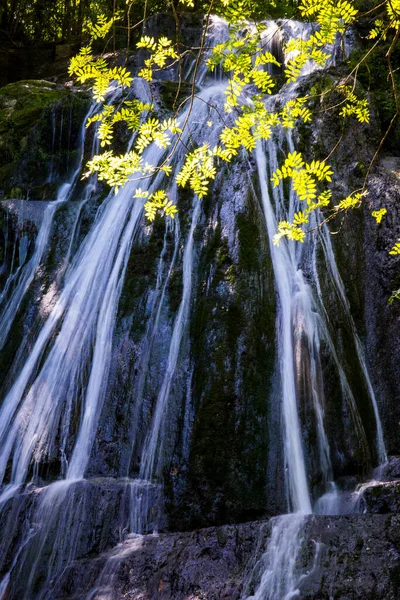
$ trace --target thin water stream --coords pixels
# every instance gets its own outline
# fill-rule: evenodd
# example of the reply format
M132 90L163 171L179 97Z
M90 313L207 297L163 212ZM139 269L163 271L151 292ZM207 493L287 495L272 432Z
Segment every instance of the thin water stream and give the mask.
M278 350L281 374L281 392L286 483L288 492L288 507L293 513L271 519L271 532L266 549L251 571L242 596L245 600L288 600L301 597L300 585L306 576L299 570L298 559L304 540L302 535L306 515L313 513L313 504L318 514L339 514L343 506L338 489L332 480L333 475L328 438L326 434L324 410L325 403L324 388L320 356L321 338L330 347L339 372L339 377L348 394L355 425L360 431L360 437L366 439L354 399L329 334L329 328L322 296L315 297L311 286L304 278L303 269L313 273L315 286L320 290L315 259L310 268L309 264L315 257L316 236L309 236L304 245L282 241L277 248L272 242L279 220L290 220L301 207L292 189L287 199L282 185L272 189L270 178L279 165L277 157L284 143L292 153L294 148L290 134L284 139L275 137L264 144L258 143L255 154L263 208L269 240L279 305L277 318ZM356 331L333 251L328 228L323 226L321 237L326 263L349 320L356 345L358 362L365 379L376 422L376 445L379 462L384 463L387 459L379 414L361 343ZM318 445L319 465L325 487L320 498L311 498L300 416L300 389L307 390L313 405ZM296 37L304 35L306 27L288 22L284 27L293 29L291 36ZM288 86L282 93L286 100L296 95L296 86ZM305 76L317 68L310 62L302 72Z
M134 176L116 195L108 194L78 249L74 253L80 210L91 200L95 187L88 185L82 197L59 281L59 289L22 368L3 401L0 410L0 515L12 506L21 517L20 498L29 492L33 498L29 525L9 569L0 584L0 600L15 583L10 580L10 570L26 578L23 600L51 600L55 576L78 555L82 537L80 528L92 486L110 483L87 478L108 386L118 307L131 253L142 225L143 201L134 198L135 188L154 190L163 183L161 173L152 180L136 181ZM278 166L278 157L285 147L293 148L291 136L283 136L258 144L254 153L266 230L270 245L278 307L276 327L280 393L273 401L280 402L288 515L272 519L269 543L251 572L242 597L257 600L280 600L300 597L300 585L305 575L298 571L297 559L303 543L303 524L313 510L324 513L339 511L338 492L333 480L333 471L325 411L326 398L320 355L322 342L330 348L359 439L366 437L355 401L329 331L315 260L315 245L321 242L327 266L349 321L375 419L377 455L381 463L387 460L378 408L360 341L351 315L327 228L302 246L282 241L278 248L271 243L280 219L293 216L299 205L292 189L287 198L282 185L272 190L269 178ZM155 338L158 334L161 315L168 301L168 286L180 252L182 257L182 293L178 309L169 324L171 334L164 370L154 401L141 453L140 469L137 478L117 482L123 492L121 502L123 517L118 521L122 535L157 530L163 503L162 472L166 462L166 425L171 413L170 399L187 331L194 290L197 254L196 229L202 219L202 202L194 196L186 230L179 222L167 224L158 262L152 307L146 327L134 400L134 419L139 414ZM0 299L3 309L0 318L0 348L4 346L17 313L46 251L56 208L68 201L82 168L85 122L81 130L81 161L69 182L60 187L57 199L46 210L32 257L12 274ZM185 131L174 160L176 172L183 163L190 142L216 144L220 129L207 127L211 105L223 108L225 82L206 81L204 69L198 75L205 85L194 101L190 118L190 130ZM323 491L312 489L300 410L301 390L306 393L312 407L316 436L316 455ZM120 547L107 563L97 583L86 599L112 598L112 581L118 561L132 548ZM61 454L59 480L35 489L29 482L36 479L40 465ZM193 416L190 393L192 371L187 376L183 434L183 453L189 453L189 433ZM162 163L166 151L154 144L147 149L143 159L154 166ZM210 34L213 43L227 38L226 24L216 17ZM270 23L262 41L277 53L276 25ZM284 35L301 36L308 32L289 20L283 29ZM172 256L168 268L164 262L167 250L167 234L174 232ZM284 89L286 99L296 95L294 86ZM47 565L43 566L43 557L50 543L52 547ZM136 442L137 432L133 423L131 449ZM33 591L41 577L42 587L37 595ZM9 549L5 543L4 557L0 551L0 566ZM187 107L178 118L183 122L187 115ZM173 184L169 191L173 198L177 192ZM131 537L135 545L140 543L140 537ZM96 109L92 105L87 117Z
M35 249L33 254L27 264L22 263L13 275L12 271L11 272L9 279L6 283L5 288L0 296L0 350L4 346L16 315L24 297L32 282L38 267L40 264L48 244L50 234L54 216L59 206L68 201L82 169L84 154L84 143L86 131L86 124L87 120L94 112L96 108L96 104L92 103L83 121L80 132L79 144L81 149L78 164L68 183L63 184L59 189L56 200L50 203L45 211L35 244ZM13 287L11 294L7 294L11 286Z

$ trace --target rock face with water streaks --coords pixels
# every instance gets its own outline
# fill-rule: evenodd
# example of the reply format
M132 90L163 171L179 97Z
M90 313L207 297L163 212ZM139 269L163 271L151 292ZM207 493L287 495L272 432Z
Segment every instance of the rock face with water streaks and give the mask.
M20 83L0 90L0 152L7 158L0 173L0 183L9 199L0 205L2 309L18 290L19 273L32 273L32 279L14 309L12 326L0 351L0 390L7 399L33 352L36 358L10 420L24 431L34 414L44 428L34 408L48 394L51 401L50 417L63 415L39 453L26 434L23 447L9 445L7 427L1 430L4 483L15 483L0 511L5 542L0 541L0 600L108 598L140 600L234 600L257 589L249 574L259 572L274 522L263 520L287 511L282 424L282 386L291 376L288 362L282 367L281 327L284 295L277 279L277 262L266 227L267 183L272 167L295 141L308 159L325 157L340 133L334 120L325 115L298 138L281 137L254 156L239 155L229 167L221 167L212 190L199 207L186 190L176 191L179 213L175 224L159 218L150 226L134 208L123 218L134 192L113 198L92 178L87 186L79 180L84 161L95 151L92 130L85 131L80 122L88 108L86 97L45 82ZM304 467L313 503L333 477L346 498L380 460L374 399L382 419L384 439L390 455L400 454L400 402L395 401L400 387L399 307L386 302L397 283L399 263L387 256L391 238L398 233L399 166L397 157L385 157L374 172L369 192L373 208L387 207L392 219L376 226L368 206L345 219L338 237L315 233L305 251L284 259L282 276L289 272L291 303L285 315L292 328L285 347L293 358L299 427L305 456ZM396 600L399 596L399 463L392 457L378 485L366 486L350 506L366 513L339 517L313 516L305 520L298 559L301 599L357 599ZM335 193L344 196L360 184L371 151L368 128L346 129L340 154L332 160L338 174ZM67 287L72 308L49 335L44 350L37 349L37 339ZM153 85L158 110L171 111L177 93L175 70ZM106 368L108 376L97 405L88 450L81 427L94 416L89 406L84 420L86 390L98 382ZM86 317L91 342L82 349L62 329L77 314ZM206 108L199 103L191 132L197 142L208 134ZM91 377L92 354L109 348L101 373ZM199 33L199 18L187 17L185 41L190 45ZM223 103L223 87L212 79L207 98ZM302 83L304 88L323 85L326 74L316 73ZM26 393L37 377L43 385L31 406ZM174 23L158 17L149 27L174 31ZM60 336L64 370L50 354ZM280 215L288 199L269 191ZM161 529L160 535L127 536L129 531L146 531ZM113 334L104 340L101 326L109 317ZM145 468L150 451L157 457L156 469ZM45 223L47 237L38 258L37 249ZM138 53L129 62L135 72L143 58ZM22 480L18 466L32 452ZM134 95L150 94L135 84ZM80 444L85 461L73 451ZM123 274L117 286L108 283ZM56 404L63 393L66 405ZM158 431L152 424L161 415ZM126 136L116 140L122 149ZM110 279L101 278L107 267ZM324 423L318 423L316 407Z
M27 80L10 84L0 89L0 189L6 198L44 200L54 199L60 183L64 181L76 161L79 150L79 135L80 125L88 106L88 96L84 93L72 93L68 88L43 80Z
M94 598L108 597L111 587L114 591L114 597L135 600L239 600L248 574L249 563L257 561L266 545L270 531L270 523L252 523L209 528L189 533L164 534L132 538L122 544L111 554L88 561L77 562L64 574L55 591L54 600L78 600L99 584ZM397 600L400 592L400 555L399 516L384 516L358 515L350 517L310 517L305 526L305 541L299 559L299 566L306 575L300 585L301 599L336 600L359 599L370 600ZM315 565L316 552L319 559Z

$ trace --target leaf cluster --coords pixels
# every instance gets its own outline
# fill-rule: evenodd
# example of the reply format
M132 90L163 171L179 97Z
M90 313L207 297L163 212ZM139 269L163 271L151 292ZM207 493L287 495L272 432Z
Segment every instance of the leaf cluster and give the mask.
M145 215L150 222L154 221L158 213L160 213L173 218L177 212L177 208L169 198L164 190L158 190L151 194L149 191L144 191L140 188L138 188L135 193L135 198L146 198L148 202L144 203Z
M168 59L178 59L178 54L174 48L171 40L164 36L160 37L156 42L154 38L155 37L143 36L137 44L137 48L142 48L151 52L150 57L144 61L144 66L140 71L138 75L147 81L151 82L153 79L153 72L155 67L162 69L167 65Z
M358 16L355 3L350 0L300 0L298 9L302 17L313 21L316 25L308 37L301 36L287 41L285 48L286 62L282 63L262 44L263 25L243 25L244 20L254 11L254 4L248 0L217 0L215 10L229 20L229 36L226 41L215 46L206 61L210 72L220 68L227 76L224 111L231 114L232 124L223 127L215 148L205 142L196 148L187 148L185 160L174 176L178 186L189 186L195 195L203 197L208 193L211 181L217 176L217 160L229 162L243 149L249 152L253 151L258 142L269 139L277 128L292 129L298 121L309 123L312 117L307 97L294 98L271 110L265 96L273 92L275 81L271 67L283 68L287 84L297 82L309 60L322 67L326 65L335 41ZM134 149L124 155L115 156L109 149L88 164L88 172L97 172L100 178L117 189L127 181L132 174L150 175L160 169L169 175L172 169L168 164L186 126L187 121L181 126L175 118L160 120L149 114L153 106L135 101L117 109L107 106L89 122L99 122L98 133L102 147L110 146L113 138L113 125L122 120L136 134ZM365 189L353 193L332 205L332 191L326 188L332 179L333 169L325 161L315 160L307 163L299 152L294 151L288 154L284 162L272 175L272 184L277 187L287 178L304 207L293 216L293 221L280 221L274 243L278 245L282 237L303 242L312 212L329 207L332 215L359 207L366 193ZM111 81L123 86L130 86L131 77L123 67L109 67L104 59L94 57L90 46L86 46L71 62L70 71L82 83L91 81L95 98L102 102ZM136 47L149 52L139 76L149 82L153 81L155 72L166 68L180 59L177 46L165 36L157 38L142 35ZM348 85L347 81L335 88L341 99L337 104L339 116L344 119L352 117L361 123L368 123L370 119L368 100L360 94L358 87ZM163 189L151 193L137 189L136 197L146 198L145 212L148 219L153 221L158 211L173 218L177 209ZM400 29L400 0L389 0L385 4L386 16L375 20L369 39L386 38L390 28ZM171 154L161 167L147 164L142 157L144 151L152 142L162 148L171 147L174 138ZM93 37L104 35L111 27L110 22L102 15L90 30ZM386 212L384 208L371 214L380 224ZM191 9L196 6L192 0L181 0L181 5ZM400 241L391 249L391 254L400 254Z
M292 223L285 221L279 222L277 234L274 237L274 244L278 245L283 237L298 241L303 242L305 238L305 233L301 226L309 223L309 215L316 210L329 205L332 194L330 190L324 190L317 196L317 191L318 183L331 181L333 173L331 167L324 162L315 160L310 163L306 163L300 152L294 151L288 155L282 166L273 173L271 180L275 187L279 185L283 179L288 178L292 180L293 189L301 200L305 202L306 206L304 210L296 213Z
M98 102L104 102L106 93L113 81L123 87L129 87L133 79L129 72L125 67L119 66L109 67L104 58L95 58L92 52L92 47L89 45L84 47L80 50L79 54L71 59L68 72L72 75L76 77L78 82L83 83L92 82L92 91L94 99Z

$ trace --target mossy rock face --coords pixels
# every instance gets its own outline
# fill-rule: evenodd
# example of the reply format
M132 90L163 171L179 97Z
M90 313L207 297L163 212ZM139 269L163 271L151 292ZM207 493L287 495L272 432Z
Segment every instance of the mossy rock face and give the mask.
M271 410L269 401L275 364L275 300L272 269L261 208L251 192L240 186L236 192L236 181L243 181L242 165L236 165L232 179L222 172L203 210L207 225L203 222L195 232L200 248L189 330L193 371L190 393L194 410L190 455L183 467L178 451L166 477L166 491L169 526L174 529L191 529L207 524L219 524L253 519L267 512L275 513L281 499L280 491L269 481L269 466ZM237 212L229 208L236 202L232 198L232 189L238 204ZM274 463L275 471L279 470L278 457ZM269 495L273 488L275 498Z
M188 83L184 82L176 83L178 82L170 81L166 80L158 83L158 91L163 101L163 105L169 110L175 110L180 105L182 101L191 96L192 92L192 85ZM195 92L198 92L197 88Z
M375 118L375 135L381 139L386 132L396 111L396 99L390 90L389 77L387 66L387 54L391 45L391 38L380 43L374 51L364 57L366 51L363 47L355 49L350 56L349 67L353 68L359 64L357 71L357 84L368 91ZM385 138L383 149L399 157L400 139L400 126L398 118ZM397 90L400 83L399 71L400 67L400 47L396 43L391 52L391 61L394 80ZM366 19L357 23L362 38L367 39L370 26L370 22Z
M0 189L4 190L6 197L13 198L13 190L18 189L20 198L25 198L28 194L36 199L53 199L57 187L57 182L66 176L75 161L74 152L77 146L81 122L86 111L88 101L86 95L73 93L66 88L57 87L53 82L30 80L10 84L0 89Z
M22 81L10 84L0 89L0 148L5 144L4 135L11 131L16 130L23 136L27 135L33 128L36 124L38 118L46 107L53 104L67 95L69 91L62 89L57 89L54 83L43 81L34 81Z
M154 284L156 279L157 274L156 261L160 254L163 244L163 239L165 228L165 224L162 218L158 216L154 222L150 236L141 238L137 243L133 245L127 267L124 285L122 291L119 304L119 317L126 317L134 313L143 322L143 314L139 307L145 299L147 294ZM139 326L139 331L143 328Z

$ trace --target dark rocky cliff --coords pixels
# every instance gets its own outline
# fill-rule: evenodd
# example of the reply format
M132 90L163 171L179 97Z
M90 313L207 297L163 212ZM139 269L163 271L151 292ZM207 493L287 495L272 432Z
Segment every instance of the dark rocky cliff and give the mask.
M106 594L113 590L115 598L134 600L241 600L244 582L247 578L249 564L259 559L270 534L270 523L255 522L242 525L221 526L188 533L179 533L128 539L111 553L89 561L77 562L66 571L56 589L54 598L58 600L78 600L97 587L97 594ZM400 566L399 557L399 515L358 515L351 517L310 517L304 532L305 540L299 560L301 571L306 574L300 588L298 597L309 600L314 599L323 600L334 599L397 600L400 592L399 581Z

